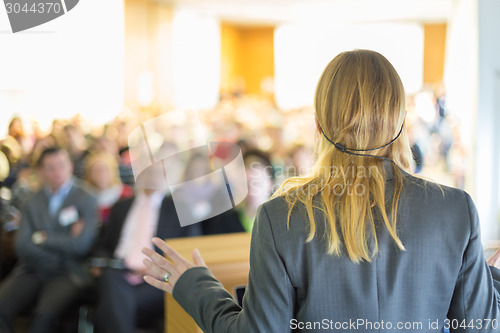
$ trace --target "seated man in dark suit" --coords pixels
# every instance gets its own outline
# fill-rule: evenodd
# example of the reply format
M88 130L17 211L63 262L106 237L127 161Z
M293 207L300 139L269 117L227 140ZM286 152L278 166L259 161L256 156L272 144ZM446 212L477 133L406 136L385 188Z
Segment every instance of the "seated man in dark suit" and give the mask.
M143 182L136 186L136 195L132 198L123 200L116 203L111 210L109 222L104 228L102 236L96 251L95 266L93 270L95 276L99 276L98 285L99 298L95 313L95 327L97 332L123 333L134 332L136 327L162 317L164 313L164 293L146 284L143 279L145 267L142 261L144 257L141 252L142 247L153 248L152 239L154 235L163 239L202 235L201 226L197 224L181 227L176 212L173 201L161 190L156 189L163 176L163 170L157 165L152 165L141 175ZM106 267L99 267L99 261Z
M44 150L41 154L37 164L39 173L44 184L42 189L27 199L22 210L21 221L16 237L16 249L19 261L13 271L0 285L0 333L13 332L12 321L15 315L35 304L34 315L30 332L58 332L57 323L62 314L77 300L80 288L85 280L78 269L83 259L89 251L96 237L98 213L96 200L78 185L77 180L72 177L72 166L68 153L60 148L51 147Z

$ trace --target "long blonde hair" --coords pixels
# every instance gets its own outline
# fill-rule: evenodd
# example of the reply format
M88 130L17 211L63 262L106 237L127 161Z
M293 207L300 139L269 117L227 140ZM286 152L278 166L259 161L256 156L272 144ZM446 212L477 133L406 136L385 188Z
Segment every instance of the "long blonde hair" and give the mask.
M317 85L315 95L315 110L317 122L326 136L334 142L353 149L369 149L383 146L392 140L402 128L399 138L389 145L380 149L369 151L370 154L393 160L393 168L395 177L390 220L386 209L385 186L385 167L382 159L371 157L350 155L338 149L317 131L315 151L316 161L310 176L288 178L271 197L284 196L289 207L287 223L289 228L291 211L297 202L302 202L305 206L309 222L309 233L306 241L310 242L315 236L318 223L325 223L323 236L327 239L327 253L341 256L343 244L348 257L354 262L371 261L378 251L378 246L374 216L380 216L393 239L399 248L405 250L397 234L396 221L397 207L404 179L398 167L409 171L411 155L404 123L405 111L405 94L402 82L395 69L385 57L376 52L368 50L354 50L339 54L326 66ZM325 221L315 221L313 208L321 210L324 214ZM318 194L319 203L313 203L313 199ZM369 238L374 239L371 247Z

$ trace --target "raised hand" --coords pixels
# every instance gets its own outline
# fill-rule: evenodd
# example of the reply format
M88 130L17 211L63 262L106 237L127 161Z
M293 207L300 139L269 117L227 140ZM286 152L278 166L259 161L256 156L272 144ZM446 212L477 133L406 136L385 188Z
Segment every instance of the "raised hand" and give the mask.
M142 260L147 268L144 278L145 282L156 288L167 292L172 293L175 284L181 275L187 270L194 267L207 267L197 248L193 250L193 258L194 264L183 257L164 241L156 237L153 240L153 244L157 246L169 259L148 248L143 248L142 251L148 258Z
M488 265L492 266L496 268L500 269L500 247L487 261Z

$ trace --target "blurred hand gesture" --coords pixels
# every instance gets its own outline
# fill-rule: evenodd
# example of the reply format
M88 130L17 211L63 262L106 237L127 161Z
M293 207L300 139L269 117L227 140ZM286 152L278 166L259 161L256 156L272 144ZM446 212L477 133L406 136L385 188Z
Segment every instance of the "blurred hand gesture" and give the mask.
M198 250L196 248L192 253L194 263L183 257L164 241L156 236L153 240L153 244L157 246L169 259L162 256L155 251L148 248L143 248L142 252L149 258L143 259L146 269L144 281L156 288L172 294L176 282L185 271L194 267L207 267ZM168 273L169 279L164 281L165 274Z

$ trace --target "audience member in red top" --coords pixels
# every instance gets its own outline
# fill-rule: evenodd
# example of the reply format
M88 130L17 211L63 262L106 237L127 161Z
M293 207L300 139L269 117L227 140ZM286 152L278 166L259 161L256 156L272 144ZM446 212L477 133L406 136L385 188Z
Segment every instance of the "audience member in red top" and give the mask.
M129 198L133 196L134 192L133 188L122 183L120 179L118 165L116 158L112 154L105 152L93 152L87 156L85 164L85 179L90 186L93 193L97 198L99 210L100 220L102 224L106 224L109 218L111 207L118 201L125 198Z

